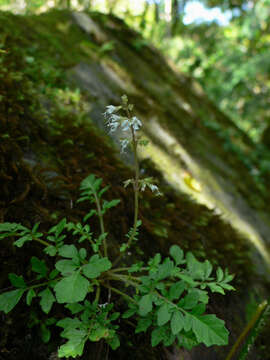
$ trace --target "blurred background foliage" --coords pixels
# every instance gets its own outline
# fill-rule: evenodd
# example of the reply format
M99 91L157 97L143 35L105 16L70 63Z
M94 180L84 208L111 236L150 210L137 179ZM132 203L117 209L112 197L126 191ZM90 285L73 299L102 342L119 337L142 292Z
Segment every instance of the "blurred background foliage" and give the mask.
M0 10L4 10L22 14L43 12L55 7L60 9L100 11L113 14L124 19L131 26L142 33L143 37L135 46L139 49L148 43L152 43L160 49L174 64L178 70L198 80L206 93L219 108L231 117L235 124L246 133L254 144L254 151L252 155L258 165L254 170L266 174L270 179L270 157L269 153L270 145L270 45L270 0L135 0L0 0ZM207 16L212 10L217 16L211 18ZM187 21L192 14L194 21Z

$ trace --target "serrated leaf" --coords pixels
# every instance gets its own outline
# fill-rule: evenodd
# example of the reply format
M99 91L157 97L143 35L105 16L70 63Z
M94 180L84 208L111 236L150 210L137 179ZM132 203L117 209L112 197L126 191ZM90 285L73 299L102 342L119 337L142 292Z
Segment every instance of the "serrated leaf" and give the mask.
M28 306L31 305L32 300L36 295L35 291L33 290L35 289L30 288L27 293L26 298L26 303Z
M41 297L40 304L41 307L43 311L47 314L49 313L54 302L55 302L55 298L50 289L47 286L47 288L39 293L38 296Z
M89 278L92 279L99 277L101 273L109 270L110 269L112 265L108 258L101 258L97 255L93 255L90 260L88 264L84 265L82 268L83 274Z
M148 313L152 311L152 298L151 294L147 294L142 297L139 302L139 315L144 316L148 314Z
M8 292L6 292L0 295L0 311L2 311L6 313L6 314L12 310L14 308L21 298L25 290L23 289L19 289Z
M56 284L54 288L56 295L57 301L60 303L70 303L82 301L84 300L88 292L89 282L87 279L82 276L81 276L79 272L76 272L72 274L72 275L65 278L60 281Z
M170 319L172 314L169 311L169 307L167 303L165 303L158 309L157 314L157 322L158 326L162 326L166 324Z
M31 258L32 271L38 273L43 277L46 277L48 269L44 261L42 260L40 260L35 256Z
M150 318L140 318L138 321L137 326L135 332L135 333L146 332L146 331L152 323L152 319Z
M170 326L171 324L171 329L173 334L176 335L183 329L184 325L184 318L183 314L179 311L174 311L174 312L172 316Z
M9 273L8 277L11 283L14 287L21 288L25 288L26 286L26 284L22 276L19 276L13 273Z
M182 249L178 246L176 245L172 245L174 246L171 246L170 250L170 254L174 260L177 266L178 265L180 264L183 263L184 254Z
M197 315L189 314L190 320L191 318L192 329L195 334L197 341L203 343L207 346L218 345L222 346L228 344L228 336L229 332L225 327L223 320L219 319L214 315Z
M112 200L109 202L105 200L103 202L102 207L103 211L107 210L118 205L120 202L120 200L119 199L116 199Z
M84 260L86 258L87 254L87 252L85 248L82 248L79 250L79 254L80 258Z

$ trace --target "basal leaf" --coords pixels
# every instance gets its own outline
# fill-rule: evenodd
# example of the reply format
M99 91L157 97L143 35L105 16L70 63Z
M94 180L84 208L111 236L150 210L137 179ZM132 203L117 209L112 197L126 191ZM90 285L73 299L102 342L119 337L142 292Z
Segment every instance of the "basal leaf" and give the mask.
M60 303L70 303L82 301L84 300L88 292L89 282L87 279L82 276L81 276L79 272L74 272L73 274L61 280L56 284L54 288L56 295L57 301Z
M19 289L8 292L6 292L0 295L0 311L2 311L6 313L6 314L12 310L14 308L21 298L25 290L23 289Z

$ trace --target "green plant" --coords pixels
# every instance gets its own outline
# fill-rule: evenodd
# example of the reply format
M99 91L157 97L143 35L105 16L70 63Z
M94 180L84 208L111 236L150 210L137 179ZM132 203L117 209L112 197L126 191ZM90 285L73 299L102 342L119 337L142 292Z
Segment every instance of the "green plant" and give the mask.
M55 258L54 268L50 270L44 259L31 257L31 269L35 280L27 284L23 276L9 273L9 280L15 289L0 294L0 310L6 313L10 312L25 294L26 304L30 306L37 297L42 310L46 315L51 312L54 303L62 304L72 314L60 320L55 324L63 329L61 336L67 340L59 349L59 357L75 357L82 354L86 341L99 342L102 338L115 350L120 344L118 330L119 318L126 319L132 317L137 320L136 333L145 332L151 328L151 345L155 346L162 342L167 347L175 342L188 349L204 342L205 346L218 345L226 345L228 341L228 333L223 321L212 314L205 314L209 296L208 291L224 294L224 290L234 290L229 283L234 277L219 267L214 273L212 264L207 260L200 263L190 251L186 255L178 245L172 245L169 252L170 256L163 259L159 253L145 263L139 261L127 267L124 256L138 238L141 222L138 218L139 200L139 193L147 187L158 195L159 191L151 178L140 179L139 174L139 164L137 156L137 147L146 143L137 135L142 123L137 117L132 115L133 105L129 104L127 97L123 96L121 106L108 106L105 115L111 133L120 127L128 135L121 139L122 152L129 144L133 150L135 163L135 177L124 182L124 186L132 185L134 190L134 216L133 225L127 235L127 241L120 246L118 256L113 258L109 252L107 242L109 235L105 230L104 214L113 207L117 206L120 200L107 201L102 199L109 186L101 187L102 181L91 174L81 182L81 195L77 202L89 201L93 206L80 223L76 224L63 219L45 235L38 230L39 224L35 224L31 230L18 223L0 223L0 239L17 238L13 245L21 248L26 242L35 241L43 245L45 254ZM98 217L100 228L100 235L95 238L87 221L94 216ZM125 300L129 309L122 311L123 301L120 308L115 309L114 302L115 298L118 304L120 299ZM46 340L50 337L46 326ZM82 243L88 243L84 248Z

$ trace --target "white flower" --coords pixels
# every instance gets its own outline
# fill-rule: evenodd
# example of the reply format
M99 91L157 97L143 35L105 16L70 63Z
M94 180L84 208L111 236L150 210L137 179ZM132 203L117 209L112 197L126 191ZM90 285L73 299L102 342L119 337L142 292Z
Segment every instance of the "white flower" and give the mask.
M109 105L110 106L106 106L106 111L104 113L105 118L107 118L114 113L120 110L121 108L121 106L117 106Z
M131 120L131 124L136 132L137 131L138 131L142 125L142 122L135 116L133 116Z
M129 140L127 139L122 139L121 141L120 139L121 149L121 153L123 153L128 145L129 144Z
M110 132L114 132L119 127L121 118L120 116L113 114L112 113L109 117L109 118L106 124L110 129Z
M123 131L128 131L130 128L130 122L127 118L122 122L121 127Z
M160 195L161 196L162 195L159 190L157 186L153 184L148 184L148 185L151 190L151 191L156 193L156 195Z

